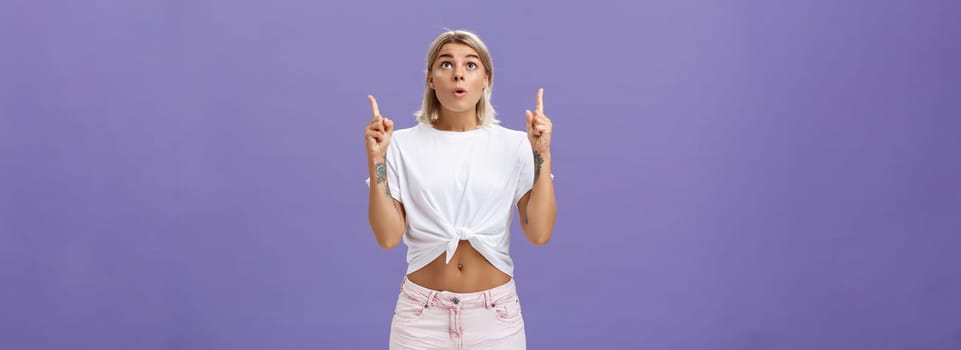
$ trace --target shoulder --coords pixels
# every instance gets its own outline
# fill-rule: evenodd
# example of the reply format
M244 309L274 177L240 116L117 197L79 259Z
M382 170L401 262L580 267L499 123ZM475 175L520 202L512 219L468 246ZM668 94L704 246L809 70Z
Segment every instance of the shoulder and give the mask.
M523 131L516 130L507 128L498 124L496 124L489 127L492 129L492 133L498 136L508 140L512 140L516 142L527 139L527 133Z
M491 133L495 135L496 143L502 146L496 148L507 154L513 154L512 158L521 159L530 158L531 150L530 144L526 132L507 128L499 125L493 125L492 127Z
M394 145L398 142L402 143L411 142L410 140L415 140L423 137L423 133L418 130L420 126L418 123L413 126L401 129L395 129L392 135L391 145Z
M420 125L415 125L413 126L401 129L396 129L393 133L393 137L397 137L398 136L403 137L407 137L410 135L415 134L419 126Z

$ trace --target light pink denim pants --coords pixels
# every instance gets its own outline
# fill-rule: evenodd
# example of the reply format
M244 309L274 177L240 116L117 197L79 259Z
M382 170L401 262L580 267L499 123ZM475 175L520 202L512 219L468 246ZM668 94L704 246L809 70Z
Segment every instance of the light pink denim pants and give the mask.
M526 349L526 337L519 299L517 295L513 278L505 284L486 291L471 293L455 293L432 290L418 285L404 278L392 320L389 342L389 350L414 349L420 350L433 349L446 349L469 350L492 349L505 350Z

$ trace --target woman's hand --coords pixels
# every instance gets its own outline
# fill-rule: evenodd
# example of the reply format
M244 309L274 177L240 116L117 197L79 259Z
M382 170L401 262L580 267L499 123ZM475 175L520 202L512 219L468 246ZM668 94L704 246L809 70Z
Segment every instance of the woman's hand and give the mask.
M527 124L527 135L534 152L540 154L549 154L550 148L552 129L552 121L543 113L543 88L539 88L537 93L536 106L535 111L526 110Z
M376 99L372 95L368 95L368 99L370 103L373 117L371 121L366 125L365 131L366 147L369 161L384 161L386 156L387 147L390 141L394 127L393 121L384 117L380 113Z

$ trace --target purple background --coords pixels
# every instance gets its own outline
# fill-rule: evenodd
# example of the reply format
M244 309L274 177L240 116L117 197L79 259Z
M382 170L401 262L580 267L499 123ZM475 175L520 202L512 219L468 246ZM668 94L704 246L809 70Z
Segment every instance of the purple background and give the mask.
M0 349L386 349L390 317L404 269L404 246L387 252L377 247L367 223L363 127L370 117L366 94L376 94L383 112L403 127L413 126L423 87L424 57L430 41L446 27L476 30L492 49L496 71L493 101L505 126L519 130L538 87L545 87L545 107L555 126L553 150L559 215L552 243L538 248L526 242L515 224L513 253L531 349L961 349L961 160L961 83L958 1L676 1L557 3L303 1L52 1L6 0L0 6Z

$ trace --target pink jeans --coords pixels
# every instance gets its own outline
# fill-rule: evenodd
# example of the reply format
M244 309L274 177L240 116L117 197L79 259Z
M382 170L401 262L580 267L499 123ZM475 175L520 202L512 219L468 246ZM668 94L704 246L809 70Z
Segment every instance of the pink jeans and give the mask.
M471 293L455 293L432 290L418 285L405 278L404 279L392 319L389 346L390 350L411 349L423 350L428 349L501 349L505 350L526 349L526 335L519 301L513 279L505 284L486 291Z

